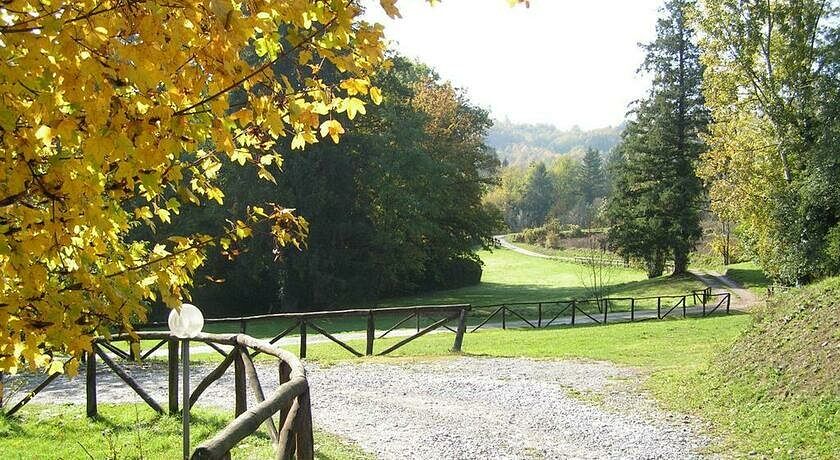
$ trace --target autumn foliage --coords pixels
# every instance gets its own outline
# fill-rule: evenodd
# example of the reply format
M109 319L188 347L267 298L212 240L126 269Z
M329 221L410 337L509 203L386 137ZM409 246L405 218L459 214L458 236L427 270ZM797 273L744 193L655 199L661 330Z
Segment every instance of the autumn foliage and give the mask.
M74 373L81 353L90 347L91 338L115 328L131 331L132 322L143 321L149 302L162 301L174 308L187 296L193 271L203 263L203 249L210 245L227 245L249 235L254 222L268 220L278 244L299 244L308 224L280 205L253 206L238 220L228 222L222 232L182 235L155 242L133 240L128 237L133 228L169 222L183 205L224 200L215 178L225 160L258 168L260 177L271 181L283 160L273 147L279 137L289 137L295 149L328 137L337 142L344 129L332 114L344 112L351 118L364 111L365 100L379 100L379 91L369 85L369 75L384 62L382 27L359 20L361 9L353 0L296 0L274 1L179 0L172 2L126 0L44 1L11 1L0 7L0 243L0 372L14 372L22 365ZM323 84L318 72L327 65L345 75L339 86ZM391 15L398 14L391 0L381 2Z

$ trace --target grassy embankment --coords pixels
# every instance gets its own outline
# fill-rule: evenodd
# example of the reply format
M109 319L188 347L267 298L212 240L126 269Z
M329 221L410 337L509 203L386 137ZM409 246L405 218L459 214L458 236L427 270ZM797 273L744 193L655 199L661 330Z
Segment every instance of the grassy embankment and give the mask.
M654 373L650 381L653 392L673 409L695 413L713 422L717 432L726 439L719 449L742 455L752 453L772 458L840 458L840 300L840 278L833 278L816 284L773 297L756 312L755 324L730 346L707 363L686 369L680 368Z
M0 450L3 459L12 460L84 459L172 459L181 457L181 421L180 417L160 416L145 405L137 404L99 405L100 416L88 420L81 405L33 405L25 407L16 417L9 419L0 417ZM339 459L345 460L368 459L373 458L355 446L329 434L315 432L316 459L328 460ZM222 429L233 418L233 414L218 410L194 409L191 413L191 437L193 446ZM232 452L233 458L274 458L269 437L262 430L241 442Z

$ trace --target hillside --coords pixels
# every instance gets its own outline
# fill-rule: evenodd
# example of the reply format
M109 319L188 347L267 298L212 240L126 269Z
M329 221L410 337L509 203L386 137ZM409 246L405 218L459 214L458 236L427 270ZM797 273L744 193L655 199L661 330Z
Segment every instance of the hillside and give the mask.
M542 124L521 124L496 120L489 132L486 139L487 144L496 149L499 159L513 165L525 166L534 161L548 161L557 156L575 152L582 152L585 148L590 147L606 152L613 148L619 141L623 126L601 128L592 130L582 130L576 127L569 130L561 130L552 125Z
M835 458L840 449L840 318L840 276L772 297L755 315L755 321L729 349L723 350L711 365L683 378L661 374L653 378L653 389L680 410L694 412L714 422L719 432L727 437L726 449L744 453L753 452L775 458Z

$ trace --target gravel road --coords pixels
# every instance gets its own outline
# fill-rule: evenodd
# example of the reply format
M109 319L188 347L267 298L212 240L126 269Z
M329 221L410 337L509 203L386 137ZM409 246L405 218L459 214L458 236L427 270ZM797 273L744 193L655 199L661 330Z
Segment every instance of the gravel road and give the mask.
M700 451L708 442L700 423L685 416L660 411L639 387L643 376L638 371L601 362L459 357L423 362L386 362L350 363L324 367L306 363L312 388L313 417L316 427L357 442L362 448L383 459L569 458L672 459L702 458ZM82 377L69 381L60 378L34 399L37 403L64 402L85 403ZM140 398L102 367L98 373L100 402L140 402ZM166 370L160 364L147 364L131 372L158 401L166 401ZM232 407L232 371L208 390L199 404ZM277 385L276 367L257 364L265 390ZM194 367L193 385L212 368L204 365Z

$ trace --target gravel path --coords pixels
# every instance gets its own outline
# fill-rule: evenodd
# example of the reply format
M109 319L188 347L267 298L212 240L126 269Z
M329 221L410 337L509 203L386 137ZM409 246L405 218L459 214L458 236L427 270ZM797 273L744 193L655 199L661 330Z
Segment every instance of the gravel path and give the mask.
M306 363L312 388L313 417L316 427L356 442L363 448L384 459L565 458L613 458L617 459L702 458L699 452L709 441L700 434L704 428L692 418L660 411L638 387L643 377L638 371L601 362L462 357L423 362L385 363L381 362L349 363L326 367ZM36 398L35 403L84 402L83 378L72 381L58 380ZM140 402L139 398L111 373L103 370L98 374L100 402ZM164 366L148 364L131 372L158 401L165 401L166 377ZM232 407L232 371L228 373L202 397L200 404ZM258 365L263 388L277 387L276 366ZM211 366L204 365L194 368L193 385Z

